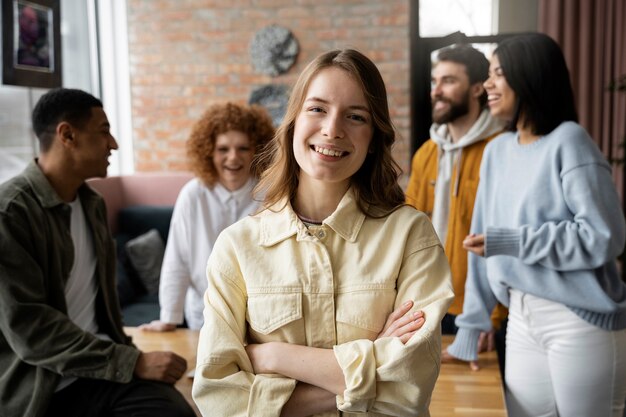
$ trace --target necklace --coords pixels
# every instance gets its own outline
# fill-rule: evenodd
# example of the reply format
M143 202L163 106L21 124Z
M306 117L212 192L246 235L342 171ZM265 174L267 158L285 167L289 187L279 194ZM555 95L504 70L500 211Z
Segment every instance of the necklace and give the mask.
M322 221L319 221L315 220L305 217L300 214L296 212L295 213L300 220L304 223L307 228L311 226L320 226L322 225Z

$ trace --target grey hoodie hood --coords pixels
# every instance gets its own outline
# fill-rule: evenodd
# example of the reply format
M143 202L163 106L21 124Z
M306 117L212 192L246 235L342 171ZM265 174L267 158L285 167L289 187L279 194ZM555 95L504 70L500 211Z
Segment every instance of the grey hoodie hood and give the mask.
M433 124L430 129L430 134L432 139L438 146L439 152L444 152L453 151L470 145L486 138L503 129L504 123L497 119L494 119L490 114L489 110L485 108L481 112L478 118L466 134L455 143L453 143L448 131L448 124Z
M433 124L430 130L431 138L438 146L438 170L434 193L434 204L432 218L433 225L442 243L445 244L450 206L451 185L453 186L454 196L458 195L458 190L460 174L460 169L456 169L456 177L453 182L451 177L455 166L460 167L463 148L485 139L502 130L504 126L503 122L493 118L488 109L483 109L478 118L466 134L454 143L449 133L447 124Z

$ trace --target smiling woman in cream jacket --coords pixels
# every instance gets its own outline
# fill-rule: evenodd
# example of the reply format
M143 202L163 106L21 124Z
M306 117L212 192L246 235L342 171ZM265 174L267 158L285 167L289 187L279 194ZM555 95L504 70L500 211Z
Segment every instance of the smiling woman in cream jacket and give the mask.
M405 197L397 183L397 170L389 152L396 136L391 126L384 83L374 64L359 52L347 50L321 54L303 72L293 90L285 119L265 155L263 166L267 166L258 187L265 195L264 210L231 226L220 235L207 265L208 289L205 296L204 325L201 331L193 396L203 415L238 416L382 416L428 416L428 404L440 368L440 321L453 298L449 267L442 248L426 215L403 203Z

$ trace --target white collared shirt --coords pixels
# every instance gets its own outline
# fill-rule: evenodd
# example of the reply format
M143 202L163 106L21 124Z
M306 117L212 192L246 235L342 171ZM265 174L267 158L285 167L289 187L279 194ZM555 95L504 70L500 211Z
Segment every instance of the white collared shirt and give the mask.
M259 203L252 199L252 190L257 180L250 180L239 190L231 192L218 183L210 190L198 178L192 180L183 187L177 199L172 218L161 272L159 293L161 322L178 324L183 322L183 312L190 329L199 329L203 322L203 295L207 288L206 265L215 241L223 229L257 210Z

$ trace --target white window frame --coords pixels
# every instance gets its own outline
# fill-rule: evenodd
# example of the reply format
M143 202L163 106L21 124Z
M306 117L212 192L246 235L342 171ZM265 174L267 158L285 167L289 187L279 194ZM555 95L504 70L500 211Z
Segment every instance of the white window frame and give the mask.
M92 49L99 52L100 91L103 104L112 128L112 132L118 143L119 149L111 155L108 175L127 175L135 172L133 142L131 96L130 86L126 0L96 0L96 6L94 13L94 22L97 21L97 40L100 47Z

